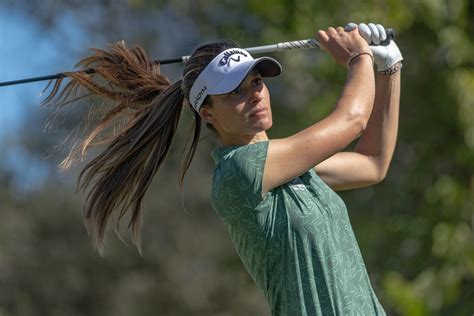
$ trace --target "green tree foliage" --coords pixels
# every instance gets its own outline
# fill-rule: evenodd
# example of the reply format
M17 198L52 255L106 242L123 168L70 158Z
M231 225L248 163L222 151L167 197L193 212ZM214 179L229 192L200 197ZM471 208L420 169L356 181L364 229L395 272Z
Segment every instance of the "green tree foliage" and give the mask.
M259 0L229 1L207 0L170 2L146 0L112 2L44 0L33 5L28 1L5 1L3 9L16 10L29 15L47 29L59 32L55 22L66 13L88 34L92 43L109 43L124 38L132 45L138 43L158 57L186 54L199 43L220 38L234 38L245 47L288 40L310 38L319 29L354 22L375 21L397 30L396 40L404 56L399 137L391 168L385 181L374 187L342 193L350 212L352 222L376 292L390 315L471 315L474 311L474 95L474 0L425 0L345 1ZM95 253L82 225L80 207L81 197L72 195L72 172L59 180L51 180L33 193L22 194L12 189L13 173L0 165L0 214L4 220L0 224L0 315L265 315L269 313L266 303L244 270L219 220L212 210L208 201L212 162L208 154L213 145L212 138L203 141L186 182L185 203L188 213L182 211L176 182L177 164L191 118L185 115L177 140L166 165L147 198L143 236L144 254L142 259L132 249L124 246L111 234L104 259ZM315 122L329 113L345 80L345 70L335 65L326 54L313 50L274 54L285 67L281 78L269 80L275 122L269 137L286 136ZM32 157L40 157L53 145L25 127L22 145ZM177 77L181 68L171 67L162 69ZM61 139L72 128L68 125L58 132ZM28 125L42 124L43 118L33 118ZM5 142L0 144L3 152L10 149Z

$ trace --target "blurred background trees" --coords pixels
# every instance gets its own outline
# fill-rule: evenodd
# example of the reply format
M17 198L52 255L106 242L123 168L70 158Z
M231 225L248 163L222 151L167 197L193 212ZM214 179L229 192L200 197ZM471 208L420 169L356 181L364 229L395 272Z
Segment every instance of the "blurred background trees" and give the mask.
M374 187L340 193L346 203L375 290L389 315L471 315L474 311L474 85L474 0L436 0L334 1L260 0L230 1L207 0L185 1L134 0L108 1L76 0L52 1L3 0L0 5L1 16L15 16L28 23L27 31L37 35L28 45L27 59L6 74L7 58L0 61L3 80L24 78L45 42L51 45L51 54L42 54L51 69L33 76L68 70L93 47L101 48L123 39L129 46L142 45L152 57L163 58L188 54L198 44L224 38L236 39L244 47L312 37L317 29L354 22L375 21L397 30L397 42L405 58L404 62L399 140L389 174L384 182ZM192 119L186 109L173 150L146 198L143 237L143 258L133 246L121 244L111 230L103 258L95 251L82 222L82 196L73 192L78 168L61 175L56 166L65 153L56 149L84 115L85 105L63 115L62 125L43 133L48 111L39 107L39 99L28 96L24 85L11 88L10 92L22 97L19 105L29 110L21 112L18 126L0 135L0 315L270 315L267 303L241 264L221 222L210 206L209 195L213 164L209 153L215 145L212 135L203 139L185 183L184 202L187 212L182 209L177 182L177 166ZM285 70L281 78L268 80L272 96L274 126L269 133L269 137L283 137L306 127L329 113L345 80L345 69L336 66L324 52L310 50L275 54ZM6 42L6 21L0 21L1 49L6 53L15 43ZM162 66L162 71L173 80L179 79L182 65ZM9 107L2 90L0 94L0 114ZM125 222L122 226L123 237L128 241ZM45 85L35 85L38 94Z

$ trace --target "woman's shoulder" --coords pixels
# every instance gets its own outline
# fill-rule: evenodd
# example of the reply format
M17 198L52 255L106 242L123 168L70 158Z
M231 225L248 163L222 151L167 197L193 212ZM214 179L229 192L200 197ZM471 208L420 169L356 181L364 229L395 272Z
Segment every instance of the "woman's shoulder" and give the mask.
M252 175L259 171L263 172L267 154L268 140L256 143L244 145L221 147L216 148L211 155L215 162L214 177L221 177L226 176L231 178L237 175L245 176Z
M257 197L261 196L261 188L266 155L267 142L259 142L253 144L229 147L223 147L214 152L213 155L217 162L214 171L212 189L214 198L225 198L243 196L253 196Z
M219 147L215 148L210 155L214 158L216 164L222 163L226 164L239 163L243 160L244 161L255 161L267 158L266 157L268 146L268 140L263 141L250 144Z

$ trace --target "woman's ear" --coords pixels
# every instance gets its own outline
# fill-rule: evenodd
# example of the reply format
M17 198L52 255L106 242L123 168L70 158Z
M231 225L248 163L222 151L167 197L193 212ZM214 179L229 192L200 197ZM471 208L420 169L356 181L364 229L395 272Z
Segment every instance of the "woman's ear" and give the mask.
M203 120L207 123L213 124L214 122L214 115L213 117L214 112L212 107L207 105L208 104L203 104L199 110L199 114L200 114L202 120Z

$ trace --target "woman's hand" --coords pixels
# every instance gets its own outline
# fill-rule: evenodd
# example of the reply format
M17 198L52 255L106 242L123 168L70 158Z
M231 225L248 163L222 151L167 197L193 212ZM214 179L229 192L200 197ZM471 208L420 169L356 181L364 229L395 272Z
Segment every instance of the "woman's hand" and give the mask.
M338 64L347 65L350 60L361 53L365 53L373 56L367 42L359 33L357 27L349 31L345 31L341 26L336 28L330 27L325 31L320 29L317 33L317 37L324 50L325 48Z
M370 46L368 47L373 51L374 59L378 72L382 72L387 70L399 63L403 58L399 49L394 40L386 41L387 37L384 27L380 24L368 23L369 24L362 23L358 24L352 23L348 23L345 27L345 31L352 31L358 29L361 35Z

